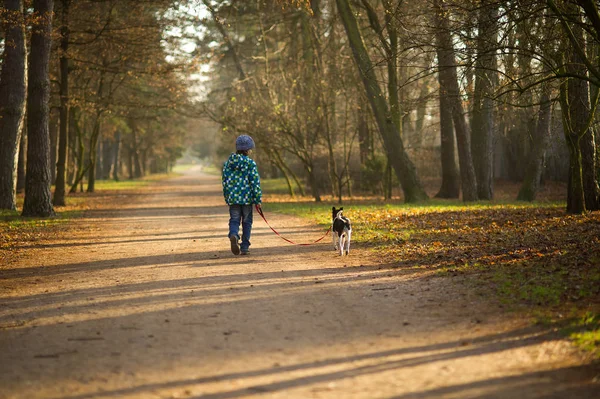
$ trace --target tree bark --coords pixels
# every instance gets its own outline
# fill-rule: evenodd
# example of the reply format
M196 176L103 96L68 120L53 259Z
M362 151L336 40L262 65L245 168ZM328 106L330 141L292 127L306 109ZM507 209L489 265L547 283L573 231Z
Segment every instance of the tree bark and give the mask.
M315 202L322 202L322 199L320 195L320 190L319 186L314 169L314 167L307 165L305 165L305 169L308 175L309 185L310 186L312 195L315 200Z
M49 66L51 43L53 0L33 0L33 9L36 22L31 35L31 46L28 75L28 89L27 112L28 136L27 166L25 199L22 215L45 217L54 215L54 210L52 206L50 189L51 177L49 161L50 157L49 118L49 99L50 93Z
M101 116L100 113L97 113L94 123L93 127L92 134L89 141L89 158L88 179L88 183L86 192L91 193L95 191L96 170L96 166L98 151L98 146L100 131L100 120Z
M483 200L493 200L493 142L494 122L493 113L494 107L492 97L496 80L496 58L495 53L497 46L497 30L496 26L497 16L497 3L491 3L491 0L483 0L480 5L478 21L477 54L475 73L475 87L473 101L473 110L471 134L471 149L478 190L478 199Z
M55 190L53 200L54 206L62 206L66 205L66 176L68 153L68 143L69 135L68 131L69 121L69 107L68 103L69 99L69 68L68 49L70 32L69 27L69 11L71 0L61 0L62 5L61 26L60 53L59 67L60 69L60 124L58 158L56 168L56 175Z
M444 15L445 11L440 0L435 0L434 3L436 23L437 28L435 33L437 44L437 49L439 68L439 77L441 89L447 93L449 102L451 108L457 141L463 201L475 201L478 199L476 178L471 153L470 137L466 122L461 99L460 89L458 85L457 69L452 41L450 33L448 20Z
M23 193L25 189L26 163L27 139L27 133L25 125L22 131L19 149L18 161L17 176L17 180L16 189L17 193Z
M540 186L543 169L545 151L546 151L550 134L551 106L549 87L546 84L542 89L542 95L540 101L540 106L539 117L532 150L530 154L530 159L525 176L525 178L517 197L518 201L534 201Z
M276 158L276 161L283 173L284 168L286 170L288 175L291 176L299 191L301 196L305 196L306 195L303 184L300 181L294 172L286 163L282 158L281 155L277 149L276 148L273 152Z
M18 161L25 110L27 85L26 48L25 27L23 17L23 0L4 0L4 50L0 80L0 209L16 210L16 193Z
M368 119L368 109L367 111L368 104L364 103L361 95L360 104L360 109L357 110L357 126L359 142L359 150L360 160L361 166L364 166L366 162L371 156L371 135L369 130Z
M115 147L116 144L113 139L105 138L102 143L102 164L101 179L110 179L111 174L111 170L113 166L113 162Z
M115 135L115 142L113 148L113 154L112 165L113 163L112 172L112 177L114 181L119 181L119 175L120 171L119 164L121 149L121 132L117 131Z
M133 154L133 149L131 145L127 145L127 163L128 179L133 181L134 177Z
M428 198L417 175L415 166L409 158L405 151L401 136L400 127L395 124L388 106L376 78L373 66L359 30L356 18L347 0L336 0L339 14L346 31L351 49L361 77L377 124L383 141L386 153L402 186L405 202L417 202Z
M131 148L133 164L133 178L141 178L143 173L143 169L138 146L137 133L137 128L134 122L133 124L130 124L131 130L132 142L130 148Z
M416 136L414 142L415 146L421 147L421 138L423 134L423 128L427 111L428 100L429 94L429 89L428 85L426 81L420 82L421 88L419 97L419 101L417 105L416 112L415 130L414 135Z
M101 180L105 179L104 174L104 152L106 148L105 145L105 140L100 132L96 148L95 165L95 178Z
M435 198L459 198L460 192L460 182L459 173L456 165L455 156L455 138L452 117L452 112L447 93L440 88L439 98L440 118L441 154L442 181L440 189ZM440 81L440 86L443 84Z
M68 166L67 171L66 186L70 186L75 179L77 171L78 161L78 129L77 127L78 121L76 117L77 113L77 107L69 107L68 127L68 148L67 153L68 157L67 164Z
M49 128L50 140L50 162L49 160L51 179L50 177L51 185L55 184L56 174L57 154L58 146L59 124L59 114L58 116L55 108L50 108Z
M600 190L598 184L596 165L596 150L594 132L592 127L593 113L596 109L597 97L594 104L590 104L589 95L589 84L585 79L569 78L566 83L566 95L561 96L563 117L571 158L570 189L568 197L567 211L573 213L582 213L588 210L600 210ZM583 56L574 47L570 45L566 69L567 73L577 76L586 76L588 71ZM578 24L573 24L571 28L572 40L576 41L583 49L584 37L582 27ZM576 9L569 5L569 11L575 14Z
M70 123L73 123L69 126L76 132L77 144L76 159L77 157L77 168L73 182L71 184L70 193L73 193L77 191L77 186L83 179L87 170L87 167L85 167L85 146L83 134L80 122L85 126L85 120L79 122L75 116L77 108L73 108L71 111Z

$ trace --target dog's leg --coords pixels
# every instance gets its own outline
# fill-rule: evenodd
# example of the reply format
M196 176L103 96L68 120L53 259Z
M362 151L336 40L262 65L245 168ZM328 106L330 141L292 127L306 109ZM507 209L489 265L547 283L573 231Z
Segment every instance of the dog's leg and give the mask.
M340 241L339 243L340 249L339 247L340 252L340 256L343 256L344 254L344 247L346 239L346 235L344 231L340 237Z
M336 232L332 230L332 239L334 250L338 251L337 238L336 240L337 234Z
M349 255L350 246L351 238L351 231L350 229L347 233L347 236L345 244L346 244L346 255Z

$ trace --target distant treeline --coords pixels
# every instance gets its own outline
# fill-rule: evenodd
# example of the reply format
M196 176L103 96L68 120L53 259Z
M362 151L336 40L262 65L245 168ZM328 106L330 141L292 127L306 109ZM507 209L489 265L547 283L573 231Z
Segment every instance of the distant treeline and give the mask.
M568 211L576 213L599 208L597 103L600 78L599 58L600 18L595 1L492 1L435 0L412 2L398 0L226 1L202 1L209 12L204 20L207 29L198 52L212 62L214 73L204 111L230 135L245 133L257 138L259 156L287 179L290 191L303 190L305 182L316 201L325 193L341 198L356 189L377 189L389 198L393 184L400 184L406 202L427 199L422 182L422 176L442 178L437 198L462 198L466 201L493 199L495 178L505 178L523 182L518 199L533 201L544 179L568 180Z
M16 189L25 189L24 215L51 215L54 205L64 205L67 192L84 188L93 192L95 178L134 178L153 171L167 170L188 146L204 156L221 159L238 133L254 136L263 174L284 176L291 194L308 192L319 202L322 195L351 196L357 190L378 192L390 199L393 187L400 186L405 202L426 200L423 178L437 178L441 183L436 197L473 201L494 199L494 180L502 178L523 182L518 199L532 202L545 179L568 181L567 212L579 213L600 208L597 109L600 81L600 14L595 0L496 1L490 0L432 0L416 2L397 0L77 0L4 0L0 90L0 209L16 209ZM205 130L204 141L185 138L193 130ZM218 124L219 134L209 130L200 117Z

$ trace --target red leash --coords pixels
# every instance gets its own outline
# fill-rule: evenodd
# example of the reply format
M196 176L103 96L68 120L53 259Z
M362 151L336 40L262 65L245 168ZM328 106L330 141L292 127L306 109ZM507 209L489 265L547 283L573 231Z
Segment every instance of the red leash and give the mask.
M314 244L320 241L327 236L331 229L331 226L322 237L310 243L296 243L284 237L279 233L272 227L271 226L266 219L261 208L257 205L255 205L255 209L260 215L271 230L278 236L289 243L293 244L294 245L306 246Z

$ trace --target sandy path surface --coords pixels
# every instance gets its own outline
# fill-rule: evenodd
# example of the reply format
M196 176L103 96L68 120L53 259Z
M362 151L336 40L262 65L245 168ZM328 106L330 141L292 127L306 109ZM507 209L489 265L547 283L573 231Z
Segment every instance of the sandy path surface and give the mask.
M453 283L452 279L424 278L417 273L393 269L358 248L342 259L332 250L330 242L306 247L291 246L275 236L255 213L251 257L232 256L226 236L228 215L222 200L219 179L191 170L184 176L159 183L145 194L131 198L124 195L122 206L88 212L84 218L76 220L72 235L30 247L14 263L0 267L0 398L281 398L600 398L598 370L585 365L582 357L554 332L528 323L485 304ZM319 236L323 230L294 218L268 213L268 203L265 210L271 224L293 240L306 241Z

